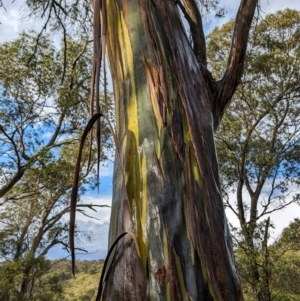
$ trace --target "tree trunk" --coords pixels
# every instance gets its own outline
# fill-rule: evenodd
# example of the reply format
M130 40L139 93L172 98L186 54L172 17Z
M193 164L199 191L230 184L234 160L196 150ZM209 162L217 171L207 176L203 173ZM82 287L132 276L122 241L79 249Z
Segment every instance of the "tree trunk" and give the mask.
M214 130L223 113L224 102L219 98L233 93L236 83L230 86L232 91L224 89L220 92L220 87L211 77L210 73L197 59L183 29L177 5L174 1L158 0L107 0L103 7L107 21L105 42L113 80L116 104L116 135L117 145L113 185L113 196L109 242L111 246L119 234L129 231L135 234L137 245L129 235L119 242L106 279L102 300L170 300L174 301L191 300L226 300L230 301L243 300L222 200L214 138Z
M19 286L19 291L21 299L23 296L24 300L25 300L28 294L28 290L30 282L30 274L32 267L31 263L30 265L29 263L25 268L22 275L22 279L21 282Z

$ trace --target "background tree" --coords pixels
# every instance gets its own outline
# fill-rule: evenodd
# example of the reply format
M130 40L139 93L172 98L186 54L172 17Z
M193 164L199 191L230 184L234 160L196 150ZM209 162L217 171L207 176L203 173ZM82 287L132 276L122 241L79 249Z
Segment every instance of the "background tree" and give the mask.
M0 98L1 104L0 118L1 122L0 135L0 164L1 168L0 175L1 186L0 191L0 197L4 196L21 178L26 170L32 166L49 152L59 152L60 147L66 143L71 143L66 138L82 133L86 121L84 118L89 111L89 93L91 62L91 51L87 41L76 42L68 38L68 48L66 54L63 49L59 52L47 36L39 36L39 43L36 45L37 34L23 34L20 38L13 42L2 45L0 54L0 58L3 63L0 72ZM103 125L102 138L105 147L110 147L108 136L107 126ZM103 151L101 158L105 158Z
M223 187L227 196L224 203L235 215L239 221L240 228L232 228L235 242L245 253L248 262L241 271L241 277L251 285L254 300L273 300L272 288L270 283L272 279L272 266L271 262L278 254L268 250L268 242L273 224L271 218L274 211L281 210L293 203L299 203L300 167L299 163L300 153L300 110L299 103L300 91L299 78L300 72L299 63L300 58L299 53L300 15L298 11L290 10L284 10L268 16L254 25L249 41L244 74L231 105L224 118L217 135L217 143ZM221 28L215 28L208 38L208 45L209 61L213 70L213 76L218 78L223 67L226 63L227 52L223 50L229 45L233 22L229 22Z
M48 36L39 35L37 44L37 34L32 32L28 34L23 33L17 40L0 46L0 59L2 63L0 74L0 116L1 120L0 135L1 194L0 221L0 258L3 264L0 268L7 281L1 277L1 300L32 300L37 281L49 268L44 257L52 247L59 245L69 251L68 231L70 227L66 221L66 215L70 210L70 194L79 142L79 137L84 129L89 108L89 92L91 65L91 49L88 41L67 39L67 48L57 49ZM80 195L88 188L95 188L97 181L94 168L96 162L95 149L90 153L85 146L80 181ZM102 142L101 161L107 159L104 150L112 147L107 125L102 122ZM79 203L77 210L88 215L87 209L95 210L97 205ZM83 237L77 229L77 238Z
M272 275L271 279L272 291L273 300L300 300L300 290L297 284L300 280L300 237L299 233L300 227L300 223L299 219L295 219L289 226L284 229L281 235L279 240L275 243L273 247L275 250L277 257L272 257L275 259L272 263L274 267L272 270Z
M299 220L295 220L288 227L284 229L281 235L277 241L269 243L268 250L269 256L269 260L268 264L269 270L268 287L270 291L271 300L283 300L287 301L292 300L300 300L300 292L299 288L300 274L299 269L300 265L299 240L297 237L299 228ZM242 276L242 283L245 300L253 300L252 272L249 268L251 265L253 256L248 256L243 246L239 248L237 248L237 256L239 271ZM263 262L264 258L262 256L263 254L259 249L256 253L256 261L258 264L258 271L262 274Z

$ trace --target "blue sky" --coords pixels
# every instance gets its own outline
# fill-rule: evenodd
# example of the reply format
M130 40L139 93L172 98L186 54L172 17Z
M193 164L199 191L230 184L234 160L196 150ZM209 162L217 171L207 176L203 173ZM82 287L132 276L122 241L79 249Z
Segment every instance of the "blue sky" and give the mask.
M90 251L88 255L77 254L77 259L97 259L105 257L107 250L108 233L109 225L110 212L109 208L100 208L97 213L92 215L98 219L93 221L82 215L77 214L77 222L81 230L86 231L91 231L93 234L93 240L89 242L83 241L77 244L79 247L83 247ZM18 33L25 29L33 28L37 30L41 27L38 20L23 20L20 14L24 0L15 0L14 2L10 1L4 1L6 8L6 13L2 8L0 11L0 42L12 40L16 38ZM84 197L84 202L106 205L110 205L112 189L112 178L113 164L109 161L107 166L101 167L100 192L99 194L95 191L87 193ZM206 20L205 29L207 34L214 26L220 26L234 17L239 5L239 1L235 0L221 0L220 5L225 7L227 13L225 18L211 18ZM299 217L299 206L293 205L281 212L276 212L272 214L272 218L277 227L274 233L274 237L281 232L282 228L287 226L294 217ZM300 1L294 0L260 0L261 9L260 12L262 16L268 13L287 8L300 9ZM51 250L47 256L51 259L59 258L69 255L58 247ZM236 225L238 220L228 211L228 218L232 224Z

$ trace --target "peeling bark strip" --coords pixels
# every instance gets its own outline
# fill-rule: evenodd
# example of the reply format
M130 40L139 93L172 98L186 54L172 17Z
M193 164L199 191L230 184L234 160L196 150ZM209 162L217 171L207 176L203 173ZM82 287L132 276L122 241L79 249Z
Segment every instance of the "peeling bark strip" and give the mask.
M74 173L74 177L71 194L70 213L70 228L69 232L70 242L70 246L72 266L72 272L75 277L75 230L76 208L77 198L79 182L80 167L83 148L85 140L89 132L92 128L95 123L96 122L101 118L102 114L100 113L95 113L89 121L85 129L81 138L79 149L79 152L76 164L75 172Z
M164 300L180 301L184 300L227 301L243 300L235 265L229 232L223 207L214 139L214 133L241 77L249 30L257 0L242 0L237 16L228 64L221 82L214 82L206 68L206 49L201 22L201 15L196 5L196 0L103 0L105 15L107 22L105 42L113 79L116 107L116 129L118 157L115 164L114 183L110 232L110 246L123 231L135 233L138 248L128 239L117 249L107 278L104 284L103 300ZM180 9L186 17L192 30L193 46L188 42L180 17Z

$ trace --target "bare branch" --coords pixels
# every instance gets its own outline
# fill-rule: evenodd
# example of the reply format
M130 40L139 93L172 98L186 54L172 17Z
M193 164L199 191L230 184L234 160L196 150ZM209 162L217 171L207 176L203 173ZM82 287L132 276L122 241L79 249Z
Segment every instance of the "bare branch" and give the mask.
M241 78L243 70L244 62L247 46L249 33L256 6L257 6L258 0L241 0L241 3L236 18L231 43L231 47L227 63L227 66L223 78L218 82L219 90L213 101L214 125L216 130L224 113L224 112L232 97Z
M46 29L51 17L52 8L50 8L49 13L47 19L40 32L38 35L35 46L34 50L32 54L29 58L27 62L27 64L28 66L36 54L37 48L38 48L39 40L41 37L43 33Z
M23 176L26 169L25 166L22 166L8 182L0 188L0 198L1 198L11 189L15 186L15 185L22 177ZM0 205L1 205L4 203L2 202Z

